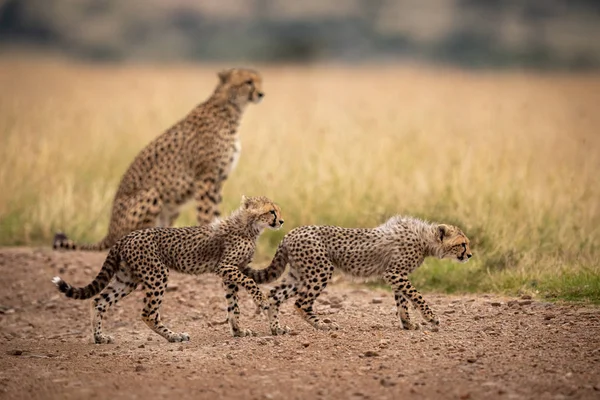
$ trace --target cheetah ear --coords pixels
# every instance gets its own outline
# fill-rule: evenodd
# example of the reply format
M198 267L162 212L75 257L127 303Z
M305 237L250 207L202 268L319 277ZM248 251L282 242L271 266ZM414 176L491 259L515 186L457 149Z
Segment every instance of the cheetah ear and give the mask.
M243 195L242 194L241 204L244 208L248 208L250 204L250 200L247 196Z
M218 73L218 75L219 79L221 84L222 84L226 83L229 79L231 75L232 70L223 70Z
M440 242L443 242L444 237L448 236L449 230L447 225L440 224L442 225L438 225L438 235Z

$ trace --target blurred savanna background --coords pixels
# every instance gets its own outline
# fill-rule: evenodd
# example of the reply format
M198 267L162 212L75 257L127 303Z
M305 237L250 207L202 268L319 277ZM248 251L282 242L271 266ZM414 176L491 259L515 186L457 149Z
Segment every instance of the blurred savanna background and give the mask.
M224 189L224 212L237 208L241 195L268 195L281 205L287 223L282 231L268 232L261 238L257 264L265 265L285 232L304 224L333 224L350 227L373 227L395 214L407 214L459 225L473 241L474 258L466 265L431 259L412 276L416 286L426 291L527 293L544 298L600 302L600 4L594 0L344 0L337 1L213 0L0 0L0 245L49 246L55 231L64 231L79 241L101 240L107 229L111 202L121 177L134 156L148 143L210 95L217 82L216 72L230 66L250 66L262 72L266 97L260 105L249 105L241 125L242 158ZM179 227L195 223L192 203L177 221Z

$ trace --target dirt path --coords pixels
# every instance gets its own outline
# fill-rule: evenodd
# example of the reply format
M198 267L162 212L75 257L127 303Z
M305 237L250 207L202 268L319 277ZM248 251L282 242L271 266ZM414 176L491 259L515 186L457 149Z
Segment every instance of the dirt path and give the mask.
M295 335L279 337L266 336L268 327L265 319L251 317L254 307L248 295L242 293L242 323L264 336L248 338L231 338L226 326L208 324L225 317L223 292L215 276L194 277L171 274L172 291L168 292L163 310L165 320L173 329L191 333L191 343L169 344L148 329L139 318L142 292L135 292L110 312L105 330L118 340L115 345L95 345L90 343L89 302L64 299L49 281L57 273L73 284L88 284L101 264L105 254L83 253L58 253L45 249L0 249L0 398L13 399L106 399L140 399L161 398L196 399L395 399L399 398L500 399L531 399L600 398L600 309L569 305L563 306L522 299L512 299L489 296L461 296L425 295L441 318L440 331L400 331L394 320L393 299L390 293L373 291L345 283L333 284L321 299L317 310L339 323L342 329L335 333L317 332L293 313L291 300L283 308L282 321L294 329Z

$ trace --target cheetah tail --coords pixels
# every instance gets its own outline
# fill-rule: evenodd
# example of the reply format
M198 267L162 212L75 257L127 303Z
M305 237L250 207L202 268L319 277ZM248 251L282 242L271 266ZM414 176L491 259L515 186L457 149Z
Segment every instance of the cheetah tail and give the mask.
M108 249L114 244L112 240L108 236L103 239L99 242L94 244L78 244L71 240L63 233L60 232L55 234L53 241L53 248L56 249L72 250L95 251L103 251Z
M274 281L282 275L285 269L289 259L288 256L288 252L284 241L280 244L270 265L264 269L254 269L250 266L246 266L240 270L241 272L252 279L258 284L269 283Z
M64 293L67 297L75 299L89 299L101 292L108 284L111 279L115 274L119 266L120 261L120 257L117 250L114 246L109 252L107 257L100 271L96 277L91 283L84 287L78 288L70 285L59 277L55 277L51 280L58 288L60 292Z

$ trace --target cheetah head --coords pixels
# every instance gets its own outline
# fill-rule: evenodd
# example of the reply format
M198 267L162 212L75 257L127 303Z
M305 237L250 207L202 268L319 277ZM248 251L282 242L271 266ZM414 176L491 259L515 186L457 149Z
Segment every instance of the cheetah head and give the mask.
M284 222L281 215L281 210L279 206L266 197L250 197L242 196L242 207L249 215L255 226L261 230L268 228L276 230L282 226Z
M235 68L221 71L218 75L220 80L218 89L225 93L229 100L241 106L243 106L250 102L253 103L259 103L262 99L264 95L262 88L262 80L260 75L255 71L249 69Z
M466 236L458 227L450 225L440 224L437 228L438 254L441 258L449 258L464 263L468 261L472 256L469 239Z

